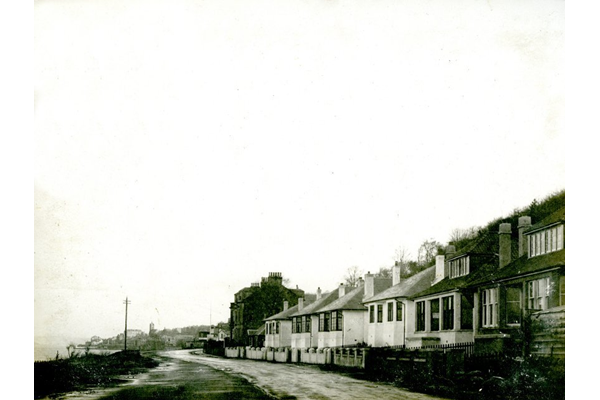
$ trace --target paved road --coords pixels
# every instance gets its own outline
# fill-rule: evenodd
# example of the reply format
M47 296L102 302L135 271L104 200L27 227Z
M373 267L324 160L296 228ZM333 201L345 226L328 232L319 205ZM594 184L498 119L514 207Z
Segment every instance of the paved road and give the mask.
M106 400L137 399L160 399L177 400L200 399L348 399L366 400L373 399L432 400L441 398L411 392L388 385L360 380L332 372L322 371L316 366L288 364L279 364L248 360L228 359L201 354L189 350L161 351L157 356L161 362L160 366L144 374L132 378L129 383L119 387L69 395L63 398L70 400L89 400L102 399Z

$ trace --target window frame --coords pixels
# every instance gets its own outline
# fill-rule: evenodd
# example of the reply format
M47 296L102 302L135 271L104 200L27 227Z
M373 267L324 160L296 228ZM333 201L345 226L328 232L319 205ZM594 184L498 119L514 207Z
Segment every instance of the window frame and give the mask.
M387 302L387 322L393 322L394 320L394 302Z
M396 303L396 321L403 321L403 303L399 300L397 300Z
M481 326L484 328L494 328L498 327L498 288L497 287L493 288L489 288L481 290Z
M454 303L454 295L449 296L445 296L441 298L441 314L442 312L441 321L441 330L454 330L454 308L455 310Z
M416 317L415 324L415 331L420 332L424 332L426 328L426 324L425 301L417 301L415 305L415 319Z

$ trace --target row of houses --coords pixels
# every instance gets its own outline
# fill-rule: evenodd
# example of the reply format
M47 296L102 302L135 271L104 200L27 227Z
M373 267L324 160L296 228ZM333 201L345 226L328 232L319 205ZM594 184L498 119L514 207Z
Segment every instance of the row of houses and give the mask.
M565 358L565 207L561 208L534 224L529 216L519 217L517 227L507 223L500 223L497 231L484 234L458 249L449 244L443 254L437 256L434 265L408 278L401 279L401 264L393 265L391 279L378 277L369 273L354 287L342 285L323 294L319 288L315 296L287 297L279 306L281 311L262 318L261 325L246 332L248 346L308 351L339 348L388 347L408 348L472 343L477 352L509 352L515 354L550 355ZM232 303L232 319L240 307L240 303Z

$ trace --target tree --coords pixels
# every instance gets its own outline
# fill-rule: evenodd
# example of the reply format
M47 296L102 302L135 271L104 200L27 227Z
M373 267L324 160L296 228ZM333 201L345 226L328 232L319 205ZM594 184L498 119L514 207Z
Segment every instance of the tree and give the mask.
M358 283L363 274L363 273L362 269L361 271L358 266L353 266L349 268L348 268L346 276L344 277L346 286L355 287Z
M465 229L457 228L452 231L449 239L449 243L454 245L458 249L462 248L466 244L473 239L477 237L480 228L475 227L471 227Z
M392 278L392 268L390 267L381 267L378 272L375 273L375 277L388 278Z
M418 264L422 266L427 265L431 263L442 248L442 245L436 241L432 239L423 241L419 248L418 253Z

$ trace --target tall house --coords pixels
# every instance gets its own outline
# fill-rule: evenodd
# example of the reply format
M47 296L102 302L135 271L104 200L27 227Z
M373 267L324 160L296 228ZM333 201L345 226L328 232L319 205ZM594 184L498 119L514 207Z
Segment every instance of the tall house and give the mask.
M291 307L296 305L299 297L304 297L304 291L300 289L288 289L283 284L283 278L281 272L271 272L267 277L263 277L260 283L252 283L250 287L244 288L235 293L234 300L230 305L230 336L236 344L245 345L260 346L264 344L265 333L264 320L268 317L282 312L284 301Z

